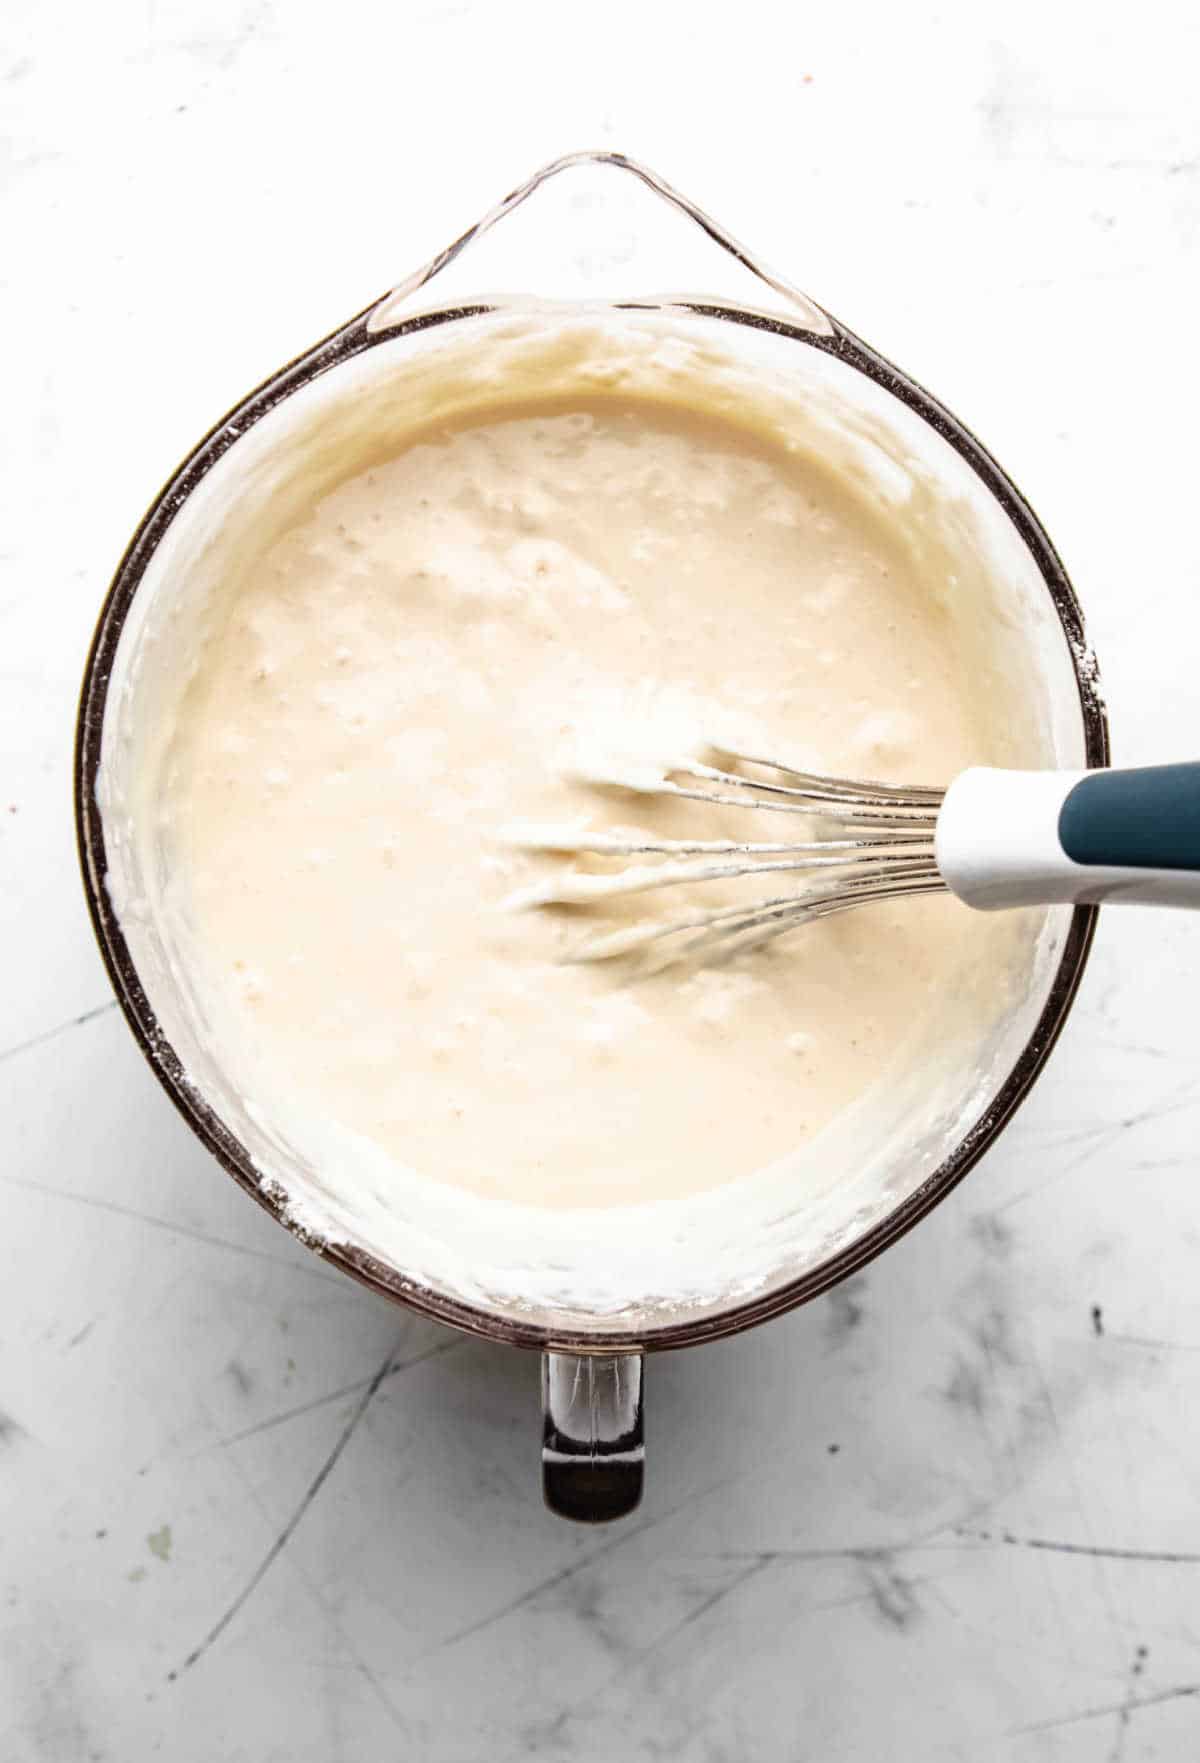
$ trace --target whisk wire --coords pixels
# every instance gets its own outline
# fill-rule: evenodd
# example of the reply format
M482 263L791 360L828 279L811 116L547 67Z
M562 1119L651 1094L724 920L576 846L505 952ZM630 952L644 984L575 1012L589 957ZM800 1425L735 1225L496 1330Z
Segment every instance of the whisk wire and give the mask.
M894 785L872 780L838 778L797 769L779 760L771 760L754 754L722 749L726 756L737 762L774 770L795 779L807 789L843 800L867 798L886 802L926 807L936 812L944 793L940 788L920 785Z
M701 790L665 782L665 788L671 794L718 805L797 814L839 822L904 826L915 824L933 826L936 815L936 804L927 793L914 797L868 788L840 792L832 782L810 774L792 774L806 779L803 783L784 784L747 776L688 760L670 768L675 775L717 785L719 789Z

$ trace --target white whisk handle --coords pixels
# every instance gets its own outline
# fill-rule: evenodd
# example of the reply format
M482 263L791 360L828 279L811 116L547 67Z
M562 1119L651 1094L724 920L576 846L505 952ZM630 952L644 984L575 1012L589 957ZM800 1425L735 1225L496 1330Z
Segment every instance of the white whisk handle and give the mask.
M1035 772L974 768L959 775L946 791L935 828L938 870L952 892L970 906L986 910L1028 905L1125 901L1200 909L1200 762L1126 770Z

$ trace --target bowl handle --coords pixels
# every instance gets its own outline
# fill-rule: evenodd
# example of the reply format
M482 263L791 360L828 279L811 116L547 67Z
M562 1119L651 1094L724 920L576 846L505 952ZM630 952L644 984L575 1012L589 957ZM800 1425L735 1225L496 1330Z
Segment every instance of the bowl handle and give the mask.
M836 326L818 304L755 258L713 219L647 167L619 152L595 150L571 153L545 165L428 262L388 292L360 317L371 334L389 329L422 311L470 308L477 313L536 294L539 302L578 301L656 306L666 303L729 300L832 339ZM509 221L533 197L533 212ZM560 175L568 174L567 189L556 188ZM418 294L435 304L413 306ZM703 291L681 296L682 289Z
M641 1500L644 1472L642 1354L596 1355L545 1351L542 1360L543 1425L543 1491L547 1506L561 1517L583 1522L606 1522L629 1514Z

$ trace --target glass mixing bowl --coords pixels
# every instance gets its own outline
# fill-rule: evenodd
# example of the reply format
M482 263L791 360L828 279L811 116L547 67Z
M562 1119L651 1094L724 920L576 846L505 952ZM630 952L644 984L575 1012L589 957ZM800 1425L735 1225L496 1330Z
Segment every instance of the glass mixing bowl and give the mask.
M262 384L210 431L164 487L133 536L102 609L84 680L77 735L76 806L85 889L96 934L122 1009L153 1070L190 1126L245 1191L331 1263L380 1293L461 1330L543 1353L545 1497L556 1511L584 1520L616 1517L636 1504L642 1486L642 1366L645 1353L701 1343L758 1324L820 1293L879 1253L943 1198L998 1135L1040 1071L1075 995L1093 934L1095 909L1055 910L1042 919L1025 982L1005 1004L986 1044L947 1079L940 1099L899 1097L874 1138L821 1139L825 1180L798 1193L734 1183L650 1217L635 1207L522 1224L549 1263L567 1269L608 1258L627 1266L619 1302L600 1304L563 1292L534 1300L498 1276L493 1238L504 1224L434 1181L409 1213L383 1191L334 1207L320 1173L249 1107L211 1042L153 909L157 853L132 837L129 804L141 742L168 711L198 594L267 518L312 493L313 480L335 481L339 456L368 428L401 437L417 401L445 382L445 347L491 351L559 325L618 324L717 348L765 386L790 388L885 479L920 473L955 511L961 541L1004 599L1002 626L1023 649L1039 762L1071 769L1108 763L1106 720L1076 598L1052 544L1022 495L976 439L936 401L811 300L760 265L713 222L646 169L617 154L592 152L550 164L428 265ZM723 1255L708 1265L684 1225L704 1214Z

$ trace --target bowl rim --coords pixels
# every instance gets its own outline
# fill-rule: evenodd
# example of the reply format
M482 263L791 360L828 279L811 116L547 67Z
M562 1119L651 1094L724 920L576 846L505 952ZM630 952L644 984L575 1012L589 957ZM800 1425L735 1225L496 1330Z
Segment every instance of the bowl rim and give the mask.
M287 1196L274 1185L265 1188L246 1149L188 1079L182 1063L164 1034L141 982L105 883L107 868L103 824L96 788L109 683L124 623L153 554L189 497L238 439L290 396L364 351L448 322L517 311L521 303L491 301L438 308L374 330L368 325L377 301L256 387L221 418L183 460L148 507L119 562L101 608L84 670L76 726L73 787L77 843L90 920L122 1013L153 1072L194 1133L243 1190L304 1245L374 1292L475 1337L526 1348L591 1353L627 1353L673 1349L720 1338L762 1323L818 1295L871 1261L914 1226L962 1180L1007 1124L1040 1073L1069 1013L1086 965L1099 913L1094 905L1074 908L1046 1001L1031 1034L995 1096L936 1170L859 1239L791 1281L711 1314L631 1330L559 1328L493 1312L410 1278L362 1249L319 1239L286 1213ZM685 312L766 330L835 356L889 392L939 433L990 491L1023 539L1049 594L1067 643L1079 697L1086 764L1089 769L1110 764L1107 716L1079 602L1057 551L1029 503L975 435L928 392L831 316L828 334L732 303L682 298L670 301L597 303L596 309Z

